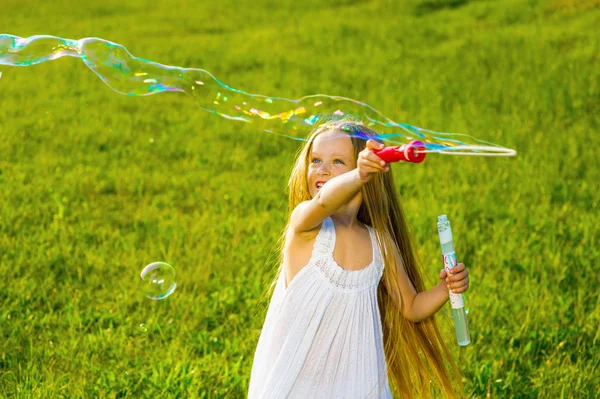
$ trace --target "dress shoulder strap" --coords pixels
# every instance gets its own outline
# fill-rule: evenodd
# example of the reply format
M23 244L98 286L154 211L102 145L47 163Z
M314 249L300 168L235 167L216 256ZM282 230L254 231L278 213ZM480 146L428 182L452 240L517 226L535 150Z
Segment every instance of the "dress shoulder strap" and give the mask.
M333 227L333 222L329 216L323 222L315 240L311 257L311 262L319 259L327 255L333 251L334 236L333 235L334 232Z
M365 225L369 231L372 245L373 249L373 256L374 262L378 264L383 268L383 257L382 252L377 239L375 229L371 226L365 224Z

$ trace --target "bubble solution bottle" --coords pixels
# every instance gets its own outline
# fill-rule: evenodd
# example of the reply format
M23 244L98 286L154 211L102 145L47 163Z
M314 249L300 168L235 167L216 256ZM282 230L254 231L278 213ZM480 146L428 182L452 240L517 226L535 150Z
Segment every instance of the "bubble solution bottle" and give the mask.
M451 291L449 293L452 316L454 322L457 340L460 346L467 346L470 342L470 338L463 298L461 294L456 294ZM452 232L451 227L446 215L440 215L438 218L438 229L442 252L442 257L447 275L457 264L457 260L452 237Z

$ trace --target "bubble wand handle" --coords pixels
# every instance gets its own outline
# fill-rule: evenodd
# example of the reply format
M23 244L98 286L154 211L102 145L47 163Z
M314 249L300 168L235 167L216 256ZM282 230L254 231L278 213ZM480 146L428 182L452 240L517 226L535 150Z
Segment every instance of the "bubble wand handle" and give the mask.
M381 150L374 150L373 152L385 162L393 162L402 161L416 163L420 163L424 160L426 155L424 143L420 141L412 141L406 145L386 147Z
M442 257L445 269L448 275L457 264L457 260L453 242L451 227L446 215L440 215L438 218L438 230L442 251ZM449 296L458 344L461 346L467 346L470 342L470 338L463 297L461 294L456 294L450 291Z

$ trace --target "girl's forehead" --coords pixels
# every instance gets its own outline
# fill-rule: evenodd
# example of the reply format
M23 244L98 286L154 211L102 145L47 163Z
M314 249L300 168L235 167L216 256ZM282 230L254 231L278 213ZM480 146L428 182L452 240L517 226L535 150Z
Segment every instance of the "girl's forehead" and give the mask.
M347 134L342 133L333 131L327 131L317 136L313 142L312 148L313 152L329 151L348 152L353 153L353 147L352 142L350 138Z

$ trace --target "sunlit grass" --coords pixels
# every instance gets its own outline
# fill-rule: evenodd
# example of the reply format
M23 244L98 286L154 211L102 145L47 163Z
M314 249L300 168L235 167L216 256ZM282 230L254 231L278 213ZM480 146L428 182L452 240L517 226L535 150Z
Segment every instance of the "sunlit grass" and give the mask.
M469 316L472 344L464 349L456 346L451 320L442 312L437 316L462 371L469 398L590 398L600 395L600 309L598 303L598 180L599 117L597 1L452 1L366 2L356 1L288 3L254 1L251 7L235 2L173 4L169 2L111 1L89 7L65 1L33 6L10 0L3 2L2 32L18 35L49 34L72 38L96 36L122 44L137 56L170 65L204 68L231 86L250 92L293 98L318 93L348 96L368 103L395 120L438 131L461 132L517 150L517 158L429 156L422 165L394 165L395 178L431 287L441 266L436 217L445 212L452 222L458 258L470 268ZM276 243L287 218L286 180L299 143L203 112L186 96L173 93L134 98L115 94L78 60L71 58L26 68L1 67L0 99L0 396L30 398L139 397L245 397L254 353L268 302L263 295L274 276ZM155 260L170 263L178 274L176 293L159 302L144 298L137 287L140 269Z

